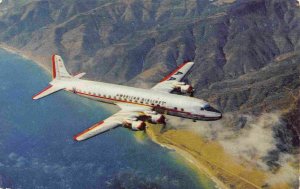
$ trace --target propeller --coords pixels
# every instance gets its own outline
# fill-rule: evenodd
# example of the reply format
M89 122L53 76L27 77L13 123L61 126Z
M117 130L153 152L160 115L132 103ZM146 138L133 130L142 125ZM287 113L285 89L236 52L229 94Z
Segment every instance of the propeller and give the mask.
M72 89L73 94L74 93L76 93L76 88L74 86Z
M190 97L194 97L194 95L195 89L193 89L190 94Z
M145 129L142 131L145 133L147 133L148 126L146 125Z
M160 132L161 134L167 131L168 130L167 125L167 120L166 118L162 124L162 128L161 126Z
M192 90L189 94L190 97L194 97L195 88L192 89ZM193 86L188 79L185 79L184 82L188 85L192 86L193 87Z

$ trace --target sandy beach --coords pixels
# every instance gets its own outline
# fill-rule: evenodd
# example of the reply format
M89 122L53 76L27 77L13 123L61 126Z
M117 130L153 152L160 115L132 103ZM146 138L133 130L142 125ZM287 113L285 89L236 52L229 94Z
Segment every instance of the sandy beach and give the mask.
M30 60L34 62L39 66L45 71L49 73L50 75L51 71L50 69L51 67L51 57L38 58L38 56L35 56L31 54L31 53L24 50L20 50L10 46L4 43L0 43L0 48L1 48L11 53L16 54L24 58L25 59ZM47 66L41 62L45 59L48 59L49 65L50 66Z
M155 135L155 131L151 129L149 130L147 130L147 134L152 141L158 144L163 147L171 150L175 150L175 152L186 160L190 165L190 166L194 166L198 169L196 171L200 173L199 176L202 172L203 173L206 175L216 184L217 188L228 189L230 188L228 187L216 177L215 177L213 173L203 165L193 156L189 153L183 150L178 147L177 146L159 142L157 135Z
M218 188L233 188L231 187L240 188L255 189L265 187L267 178L270 176L268 172L256 168L244 162L242 163L238 161L229 154L216 142L210 142L205 140L196 134L183 129L179 130L175 129L166 131L162 133L160 131L160 126L150 124L147 130L147 133L150 139L163 147L173 150L187 161L196 172L204 173L215 182ZM282 188L289 188L286 183L282 183ZM269 188L277 187L268 185Z

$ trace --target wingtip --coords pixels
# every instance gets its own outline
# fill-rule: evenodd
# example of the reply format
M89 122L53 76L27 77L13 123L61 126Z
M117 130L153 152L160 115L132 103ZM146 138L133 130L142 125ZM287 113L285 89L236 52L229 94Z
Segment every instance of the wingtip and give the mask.
M194 62L190 60L187 60L183 62L183 65L188 64L194 64Z
M74 141L79 142L81 140L78 140L78 136L74 136L73 139Z

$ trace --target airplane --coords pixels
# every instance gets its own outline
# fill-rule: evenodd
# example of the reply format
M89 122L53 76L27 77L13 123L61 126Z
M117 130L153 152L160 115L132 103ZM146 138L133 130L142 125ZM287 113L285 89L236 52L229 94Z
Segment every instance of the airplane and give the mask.
M59 91L64 90L93 100L117 105L121 110L110 117L95 124L91 127L78 134L73 137L75 141L82 141L113 129L120 126L136 131L142 131L146 129L146 122L157 124L166 124L165 114L195 120L217 120L222 118L222 113L211 106L206 101L189 96L178 95L178 93L185 94L192 94L194 90L192 86L181 81L184 77L191 69L195 62L185 62L150 89L144 89L120 85L81 79L86 73L81 73L74 75L70 75L66 69L62 58L58 55L52 55L52 76L53 80L49 83L49 86L31 98L36 100ZM177 95L172 92L177 90Z

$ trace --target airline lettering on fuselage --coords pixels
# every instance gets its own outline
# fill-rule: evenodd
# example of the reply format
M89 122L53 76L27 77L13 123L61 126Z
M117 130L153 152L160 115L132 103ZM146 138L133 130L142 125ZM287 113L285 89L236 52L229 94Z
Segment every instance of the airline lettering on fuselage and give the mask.
M176 78L172 77L170 77L169 80L176 80Z
M144 102L154 104L163 105L161 106L166 105L166 102L158 100L156 100L145 98L141 98L133 96L122 94L117 94L116 97L122 98L126 100L130 100Z

